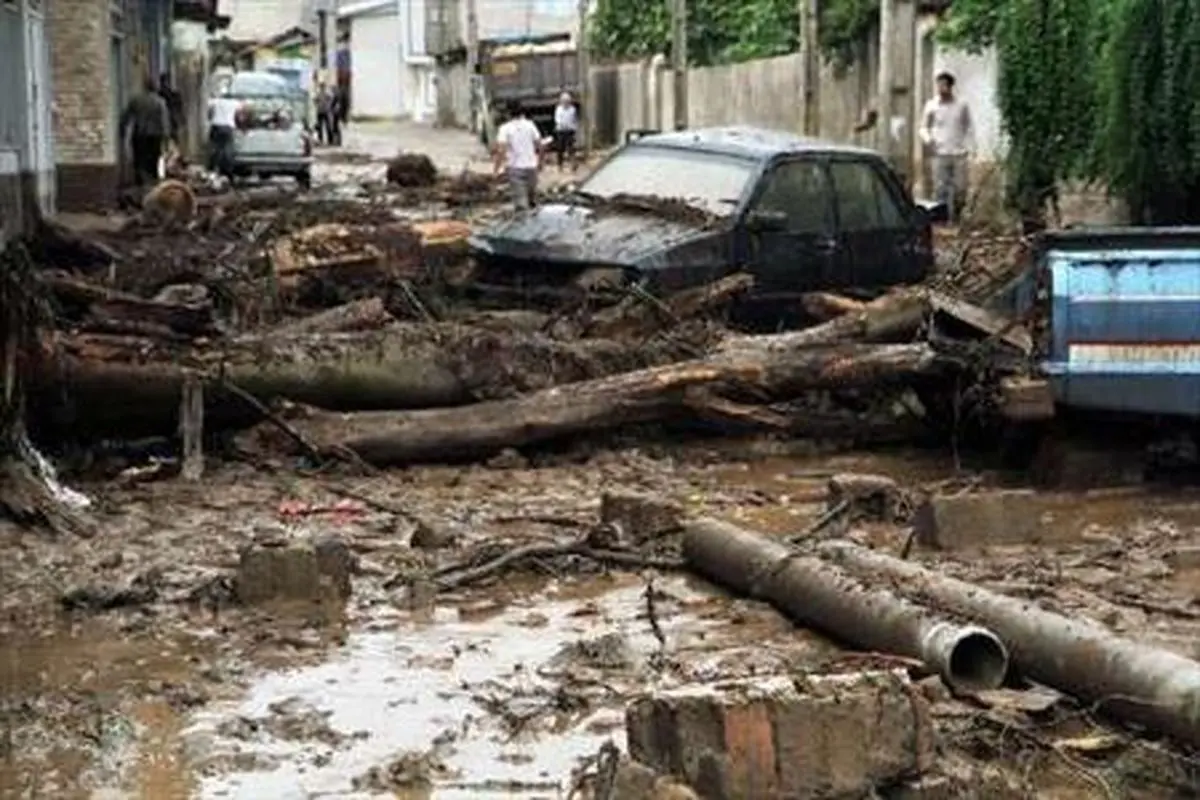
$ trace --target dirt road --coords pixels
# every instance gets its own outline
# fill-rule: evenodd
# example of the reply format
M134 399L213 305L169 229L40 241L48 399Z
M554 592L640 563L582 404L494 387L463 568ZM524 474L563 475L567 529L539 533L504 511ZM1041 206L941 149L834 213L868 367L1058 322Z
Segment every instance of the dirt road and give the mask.
M682 569L677 522L708 515L781 537L840 537L911 557L945 572L1108 628L1145 644L1200 658L1200 496L1141 484L1084 492L999 494L965 523L914 539L913 511L926 495L952 499L1029 486L1029 476L939 443L864 449L862 429L824 438L710 436L712 431L648 425L499 454L475 463L389 470L250 447L239 437L211 435L199 481L181 476L176 441L94 443L77 453L68 438L52 443L67 480L92 500L96 527L84 538L0 520L0 798L529 798L568 797L607 741L626 749L626 706L648 692L781 678L800 687L811 677L900 669L914 708L927 710L939 755L922 776L950 794L915 794L908 775L868 787L882 797L970 796L1059 798L1166 797L1199 785L1200 763L1178 747L1114 724L1091 705L1013 677L1002 689L956 697L920 664L893 654L856 652L794 625L764 603L729 596ZM168 279L236 288L219 297L225 318L248 327L278 325L279 275L261 273L267 238L336 222L311 261L295 261L322 276L296 304L375 300L374 314L424 322L399 292L405 273L387 273L386 304L369 270L361 286L325 281L317 255L343 256L403 215L416 215L435 205L427 198L369 193L368 204L350 207L292 202L215 212L193 231L134 230L108 240L122 267L100 269L121 296L59 281L104 309L164 310L149 300ZM321 181L350 192L379 177L396 143L427 152L444 172L482 163L480 150L463 135L406 125L350 128L343 154L326 155ZM179 359L225 333L194 313L112 338L73 329L98 320L76 313L54 333L97 361L111 350L135 365L156 357L149 340ZM885 513L831 514L830 478L843 473L889 476L898 488L896 507ZM838 742L864 741L872 721L854 718L811 749L813 770L838 764ZM417 250L378 239L392 268ZM298 439L274 409L257 409ZM181 345L183 323L201 331Z

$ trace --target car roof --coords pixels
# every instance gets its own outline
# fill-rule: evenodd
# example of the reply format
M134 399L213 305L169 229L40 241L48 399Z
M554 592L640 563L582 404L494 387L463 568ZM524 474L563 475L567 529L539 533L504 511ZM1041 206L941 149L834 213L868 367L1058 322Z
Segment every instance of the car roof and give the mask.
M716 153L758 160L766 160L782 155L801 153L843 153L879 157L876 151L861 147L796 135L781 131L744 126L728 126L704 128L649 134L636 139L632 145L660 146Z
M230 83L231 92L235 94L244 94L256 96L277 96L289 94L291 87L285 79L273 73L264 71L241 71L234 74Z

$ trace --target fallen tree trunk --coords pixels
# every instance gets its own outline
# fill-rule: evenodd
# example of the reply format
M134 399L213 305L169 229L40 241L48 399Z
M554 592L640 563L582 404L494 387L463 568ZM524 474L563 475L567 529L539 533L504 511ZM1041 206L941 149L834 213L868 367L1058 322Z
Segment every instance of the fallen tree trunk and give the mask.
M807 348L788 353L764 350L754 357L745 352L738 358L723 356L694 360L550 388L515 398L460 407L403 412L336 414L316 412L294 424L304 437L326 452L350 451L376 466L486 454L507 447L519 447L573 434L605 430L630 423L663 420L695 408L699 396L676 390L695 385L746 385L790 392L887 383L929 374L943 365L932 349L923 345L862 345L834 348Z
M102 324L122 323L134 327L149 324L190 336L204 336L216 333L212 302L178 303L144 298L98 285L63 272L41 273L39 278L60 301L69 306L78 306L88 310L93 318Z
M445 407L518 394L676 360L680 355L669 347L636 349L617 341L593 340L565 343L535 334L492 331L450 324L426 325L401 324L376 332L285 337L248 337L212 347L154 351L145 340L130 337L78 336L63 338L31 377L31 407L39 412L41 423L69 427L73 433L116 436L171 435L176 428L180 394L189 370L223 378L263 401L279 398L335 410ZM209 388L204 413L211 429L253 423L258 416L240 400Z
M694 362L636 371L545 390L520 397L453 408L429 409L401 412L364 412L341 414L310 410L308 418L288 420L295 429L321 451L335 456L348 451L376 467L431 460L447 461L484 455L509 447L519 447L570 435L658 419L681 403L681 395L686 388L731 379L729 371Z
M320 333L337 333L354 332L380 329L395 321L394 317L389 313L380 298L373 297L351 302L319 313L283 323L272 328L263 335L273 337L284 337Z
M685 562L700 574L736 592L767 601L800 622L835 638L872 651L892 653L923 660L951 686L968 692L1000 687L1007 673L1008 655L999 638L986 628L957 626L886 590L858 580L815 557L801 555L776 541L717 520L704 519L685 524L683 545Z
M749 336L731 337L720 345L720 351L736 352L744 348L756 349L765 346L781 350L788 350L799 347L855 342L883 342L912 337L930 312L930 302L923 292L915 290L903 290L880 297L857 310L852 310L827 322L800 330L763 337ZM770 339L769 345L758 340Z
M1095 709L1145 726L1194 747L1200 745L1200 663L1174 653L1121 638L1099 625L1043 610L1034 603L988 591L979 586L945 576L912 563L867 550L847 542L829 542L820 548L822 558L868 582L886 582L905 594L989 626L1005 641L1019 670L1032 679L1095 704Z

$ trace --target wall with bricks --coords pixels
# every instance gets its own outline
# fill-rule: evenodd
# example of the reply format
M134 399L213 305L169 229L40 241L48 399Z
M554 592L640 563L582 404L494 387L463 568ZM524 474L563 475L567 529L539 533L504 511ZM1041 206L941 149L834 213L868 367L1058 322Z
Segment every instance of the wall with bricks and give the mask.
M109 0L56 0L48 5L48 28L55 103L55 136L59 164L116 162L115 132L111 131L114 103L110 64L111 44Z

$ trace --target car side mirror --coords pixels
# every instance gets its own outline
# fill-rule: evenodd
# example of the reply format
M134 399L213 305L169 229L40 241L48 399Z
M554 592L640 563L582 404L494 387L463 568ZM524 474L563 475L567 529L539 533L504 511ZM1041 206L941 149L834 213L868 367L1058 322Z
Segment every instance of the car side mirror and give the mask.
M916 204L918 211L924 219L933 224L939 224L949 222L949 210L947 204L942 202L929 200L930 201L917 201Z
M756 209L747 214L745 221L747 229L757 232L781 231L787 228L787 214L780 211L761 209Z

